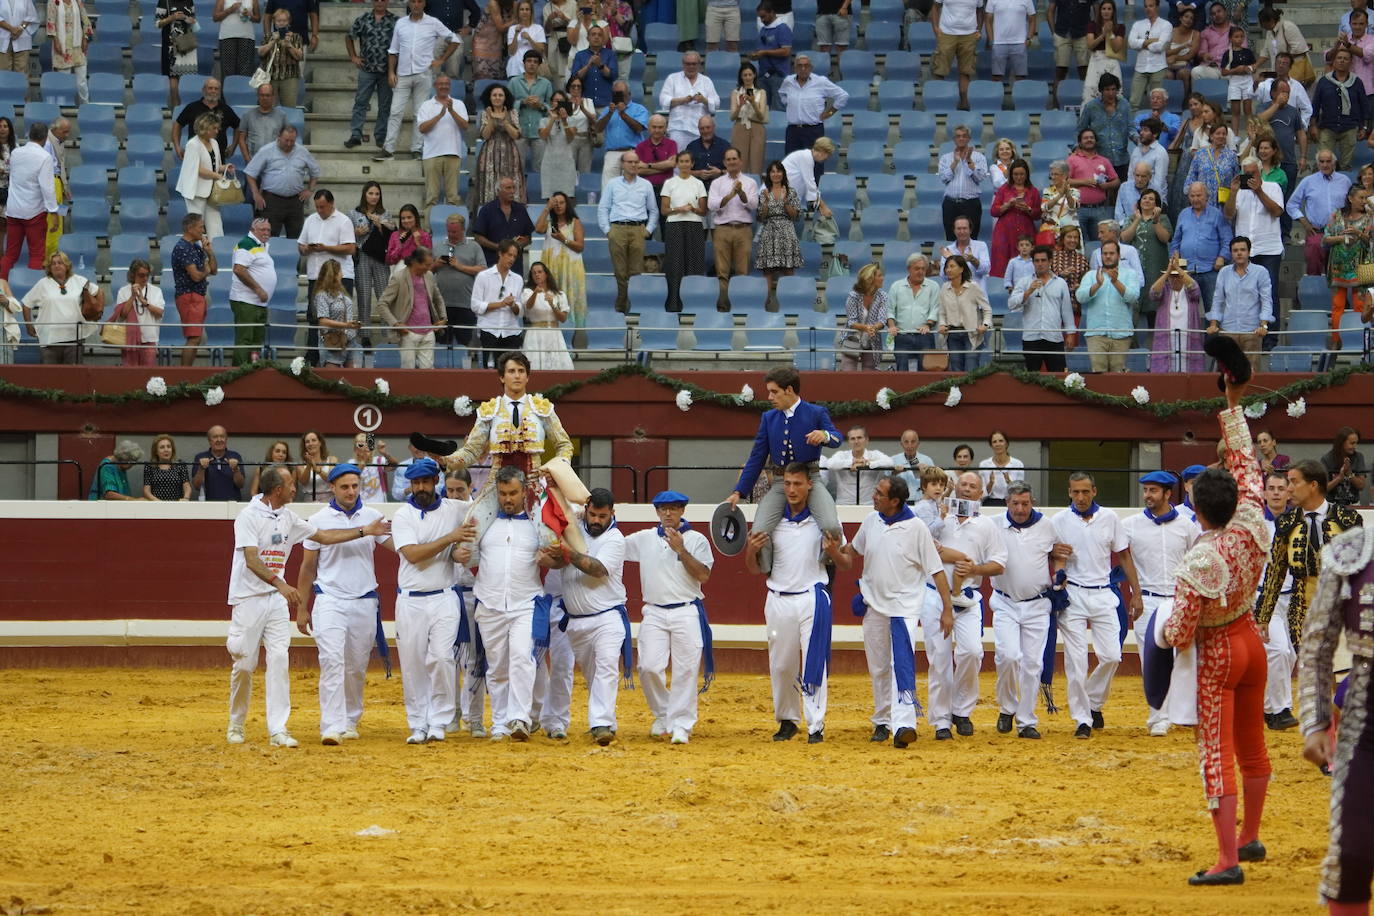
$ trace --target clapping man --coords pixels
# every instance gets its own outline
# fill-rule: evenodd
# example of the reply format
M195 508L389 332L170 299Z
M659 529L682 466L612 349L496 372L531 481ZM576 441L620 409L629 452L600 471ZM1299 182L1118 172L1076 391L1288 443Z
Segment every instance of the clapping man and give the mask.
M1030 371L1063 372L1066 368L1066 351L1072 349L1076 343L1075 323L1072 298L1066 282L1051 271L1053 249L1049 246L1037 246L1032 253L1035 275L1020 280L1008 299L1008 311L1022 311L1022 344L1026 369Z

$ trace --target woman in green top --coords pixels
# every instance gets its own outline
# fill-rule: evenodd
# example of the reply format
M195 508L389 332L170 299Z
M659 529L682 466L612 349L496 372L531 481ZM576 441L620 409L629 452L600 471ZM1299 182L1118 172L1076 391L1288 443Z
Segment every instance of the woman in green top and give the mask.
M1288 177L1282 166L1282 153L1276 140L1272 134L1261 134L1255 144L1255 154L1260 163L1261 181L1278 183L1287 196L1288 189Z
M1370 216L1366 211L1367 191L1354 184L1347 193L1346 206L1332 215L1325 230L1323 244L1329 248L1328 276L1332 299L1331 326L1333 332L1339 330L1341 317L1345 310L1362 311L1369 295L1360 289L1357 277L1359 264L1366 260L1370 236ZM1333 350L1340 347L1340 334L1332 333L1331 344Z
M1122 229L1121 237L1124 242L1134 245L1138 252L1143 273L1142 288L1147 289L1164 272L1169 256L1168 247L1173 231L1172 223L1162 207L1162 198L1155 189L1151 188L1142 192L1130 220ZM1146 327L1154 327L1154 301L1147 296L1141 296L1138 305L1140 315L1147 319Z
M142 500L132 494L127 472L133 465L142 461L144 452L136 442L125 440L119 443L111 456L102 459L88 495L89 500Z

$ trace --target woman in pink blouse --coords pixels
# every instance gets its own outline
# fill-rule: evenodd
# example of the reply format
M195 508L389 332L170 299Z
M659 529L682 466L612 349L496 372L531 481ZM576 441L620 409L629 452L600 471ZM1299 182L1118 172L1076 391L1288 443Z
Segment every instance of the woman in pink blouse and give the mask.
M393 267L401 263L419 247L432 248L433 244L431 234L422 228L418 210L413 204L406 204L401 207L398 216L398 228L389 238L385 260L387 265Z

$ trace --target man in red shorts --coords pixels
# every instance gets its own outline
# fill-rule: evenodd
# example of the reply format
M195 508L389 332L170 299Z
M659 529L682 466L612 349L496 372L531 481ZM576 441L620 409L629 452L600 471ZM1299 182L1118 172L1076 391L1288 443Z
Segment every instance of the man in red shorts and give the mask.
M200 214L188 213L182 220L182 235L174 247L171 258L177 311L183 327L186 343L181 355L181 365L194 366L198 347L204 335L203 326L207 311L208 277L217 273L218 268L210 241L206 236L204 220Z

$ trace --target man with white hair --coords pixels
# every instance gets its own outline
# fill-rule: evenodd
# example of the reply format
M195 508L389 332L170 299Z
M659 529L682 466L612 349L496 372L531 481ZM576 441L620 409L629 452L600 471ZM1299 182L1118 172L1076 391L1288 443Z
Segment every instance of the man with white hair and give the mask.
M1098 223L1098 239L1100 243L1113 242L1119 242L1120 256L1119 260L1122 265L1131 269L1139 279L1144 277L1138 249L1134 245L1120 244L1121 224L1114 220L1105 220ZM1090 269L1096 269L1102 267L1102 252L1101 245L1090 256Z
M1241 164L1241 173L1231 182L1231 192L1223 208L1226 218L1234 223L1235 235L1250 239L1250 260L1267 272L1270 282L1270 302L1278 303L1277 282L1284 252L1284 244L1281 222L1283 212L1283 189L1275 182L1262 180L1260 161L1253 156L1248 156Z
M1119 190L1115 210L1115 221L1120 225L1128 225L1135 213L1136 207L1142 193L1153 188L1153 169L1150 163L1145 161L1138 161L1131 166L1131 181L1123 183ZM1099 223L1099 238L1101 227Z
M833 485L836 505L862 505L871 501L873 491L878 481L893 468L893 459L881 452L868 448L870 439L864 426L854 426L847 431L848 451L838 451L820 462L825 471L826 485Z
M1164 199L1168 192L1169 157L1167 149L1162 141L1163 124L1156 119L1150 118L1139 123L1137 132L1138 142L1131 150L1129 164L1133 172L1136 163L1145 162L1151 166L1151 179L1150 184Z
M785 155L803 149L814 148L815 143L825 136L825 121L846 106L850 98L848 92L824 76L815 75L809 55L800 53L795 59L794 72L784 78L778 90L778 96L786 110Z
M702 57L697 51L687 51L681 58L682 69L668 76L659 95L659 107L668 110L668 134L679 150L685 150L689 144L699 137L699 122L702 117L712 115L720 106L720 98L712 80L702 72Z
M1163 129L1156 134L1157 141L1167 150L1178 132L1181 124L1180 115L1168 111L1168 92L1162 88L1155 88L1149 92L1149 107L1141 110L1135 115L1133 120L1136 128L1146 120L1152 118L1160 121Z

